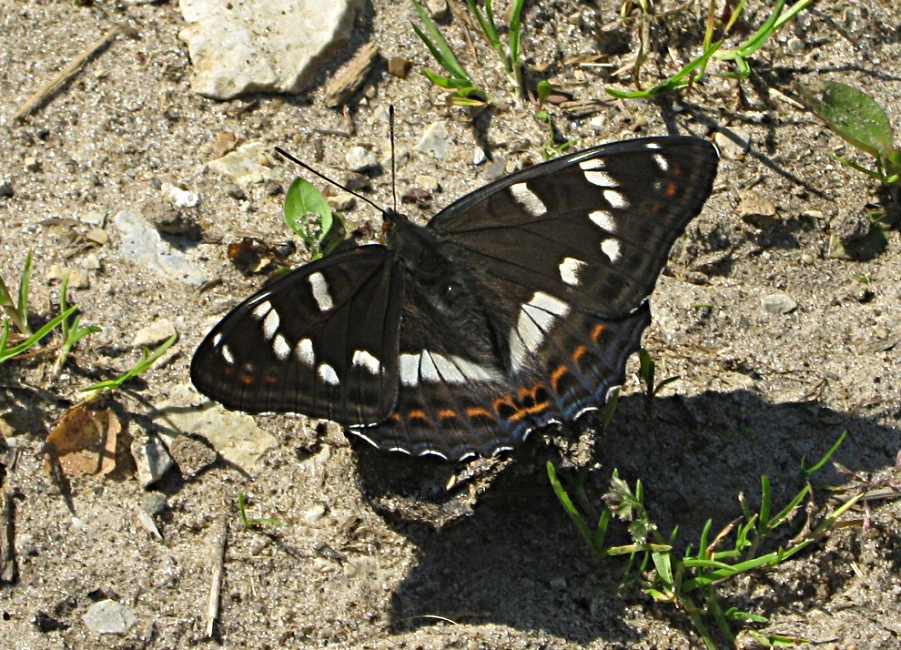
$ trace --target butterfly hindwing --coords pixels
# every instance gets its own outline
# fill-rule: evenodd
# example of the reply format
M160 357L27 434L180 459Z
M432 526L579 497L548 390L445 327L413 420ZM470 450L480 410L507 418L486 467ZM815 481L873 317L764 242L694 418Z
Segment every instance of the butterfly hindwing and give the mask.
M387 417L396 401L399 363L398 345L404 281L386 248L374 244L337 253L293 271L240 304L210 332L195 354L191 369L192 382L201 391L229 408L250 412L294 412L330 419L346 425L375 423Z

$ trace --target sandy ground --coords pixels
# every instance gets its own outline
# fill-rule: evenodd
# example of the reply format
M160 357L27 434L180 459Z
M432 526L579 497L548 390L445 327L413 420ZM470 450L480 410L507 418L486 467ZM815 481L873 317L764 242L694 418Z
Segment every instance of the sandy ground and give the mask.
M414 154L399 167L397 186L402 194L424 172L442 179L433 211L485 182L471 158L477 142L467 113L444 106L442 94L418 74L426 53L407 26L413 10L404 2L374 0L345 58L365 38L418 64L406 81L376 72L369 96L352 103L353 136L320 133L345 127L341 113L324 108L320 89L297 98L256 97L254 105L207 100L189 91L190 61L176 34L183 25L176 3L130 6L3 0L0 33L0 180L10 181L14 195L0 199L0 274L11 286L33 249L32 309L37 316L55 313L59 289L50 267L85 270L89 286L70 292L86 323L103 328L81 345L60 379L50 382L52 355L0 366L3 423L2 482L13 502L18 581L0 586L0 648L328 647L407 648L689 648L701 643L685 613L618 584L625 568L618 559L596 564L543 478L545 461L560 455L538 435L509 459L460 484L448 501L443 484L473 469L399 458L349 443L338 430L286 416L257 419L280 442L249 476L221 461L196 473L175 470L153 489L166 497L155 541L138 522L145 495L134 476L72 478L62 485L44 470L43 440L82 387L130 367L140 355L130 344L137 330L163 317L173 321L180 336L173 355L114 399L127 435L154 431L147 414L187 384L190 357L208 327L263 280L241 276L226 258L226 244L249 234L273 243L289 238L280 214L282 194L296 171L276 164L277 182L247 187L241 200L226 179L206 169L216 132L286 148L339 177L348 146L365 143L385 153L384 107L398 108L398 148L411 150L428 123L447 119L454 147L443 163ZM596 440L588 496L599 500L614 467L630 481L643 480L649 512L664 533L679 525L681 545L696 541L707 518L717 530L741 514L739 493L757 505L760 475L770 476L777 505L797 491L802 458L818 459L845 429L851 434L835 458L863 481L888 484L901 442L901 238L892 230L885 253L865 262L830 257L829 235L858 229L878 202L874 182L830 159L832 151L868 162L791 101L793 83L832 78L871 92L901 126L899 17L893 4L872 0L858 3L820 2L754 57L748 82L712 79L686 97L610 104L592 118L569 119L556 112L558 128L581 146L644 134L745 135L753 144L747 156L725 156L708 206L677 244L653 299L655 319L645 339L661 378L678 375L648 414L638 381L631 374L613 426ZM833 648L893 648L901 635L901 513L897 502L874 499L829 538L777 569L722 586L723 601L769 618L755 628ZM202 240L175 242L221 284L205 292L156 275L123 258L111 216L126 208L149 216L162 203L160 184L169 182L202 194L201 205L186 213L202 227ZM558 63L558 75L578 99L602 98L604 68L579 69L569 58L598 48L593 28L571 16L596 10L599 23L614 20L612 6L563 0L528 4L523 45L533 64ZM530 106L510 104L477 122L493 152L516 164L537 160L545 134ZM140 37L118 39L43 107L19 124L9 118L34 90L114 24L129 24ZM667 47L683 61L704 30L689 14L656 26L647 79L675 70ZM94 635L81 619L93 602L111 597L135 613L139 622L123 635ZM218 530L223 517L228 529L221 604L212 640L205 640L206 610ZM101 268L86 268L86 251L67 257L74 236L86 233L100 214L110 242L93 249ZM283 526L243 531L234 504L239 491L248 493L250 515L277 517ZM815 506L831 508L827 486L850 481L831 467L815 476ZM767 312L761 299L776 292L789 295L798 306L787 314ZM347 215L352 228L377 224L379 215L360 206ZM390 178L374 176L372 200L390 205ZM749 192L764 218L739 205ZM412 215L425 222L431 213L411 207Z

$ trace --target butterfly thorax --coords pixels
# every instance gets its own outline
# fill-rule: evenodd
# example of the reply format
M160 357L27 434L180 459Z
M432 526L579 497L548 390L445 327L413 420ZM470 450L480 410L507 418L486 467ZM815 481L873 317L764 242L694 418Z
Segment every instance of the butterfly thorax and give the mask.
M497 360L501 337L488 315L489 311L478 297L480 289L470 266L453 256L454 247L448 245L440 232L413 223L405 216L394 211L385 216L389 224L386 233L386 244L403 271L406 299L404 311L411 318L404 318L406 329L404 340L409 341L416 347L421 339L424 347L435 349L434 341L445 342L437 351L458 354L471 358ZM412 326L412 322L429 324L424 328Z

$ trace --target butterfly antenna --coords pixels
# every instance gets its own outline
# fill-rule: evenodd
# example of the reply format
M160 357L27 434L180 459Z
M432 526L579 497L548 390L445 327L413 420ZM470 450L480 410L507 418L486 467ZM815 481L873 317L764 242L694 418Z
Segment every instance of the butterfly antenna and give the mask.
M390 147L391 169L391 175L393 202L393 211L397 213L396 173L395 144L394 117L394 108L393 104L389 104L389 129Z
M275 151L282 156L300 166L312 174L369 204L380 212L385 213L385 209L368 198L344 186L318 171L285 151L279 147L275 147ZM393 167L393 153L392 155L392 169Z

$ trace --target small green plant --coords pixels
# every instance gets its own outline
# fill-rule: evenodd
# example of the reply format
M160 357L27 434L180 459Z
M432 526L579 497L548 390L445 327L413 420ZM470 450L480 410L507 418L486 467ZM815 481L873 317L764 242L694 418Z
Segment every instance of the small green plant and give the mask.
M246 531L266 525L282 526L283 522L275 518L249 518L246 514L246 505L245 494L239 491L237 500L239 512L243 528Z
M5 282L0 277L0 305L6 315L19 332L29 337L32 333L28 324L28 297L33 261L33 254L29 250L20 278L18 294L18 301L14 302Z
M8 360L23 354L38 343L76 311L78 307L70 307L70 308L52 319L37 331L19 344L12 346L8 346L10 331L10 321L4 321L2 335L0 335L0 364Z
M435 85L453 91L450 97L451 103L458 106L478 107L495 104L497 100L486 90L475 82L472 76L460 62L434 22L418 0L411 1L425 29L412 25L415 32L448 75L441 75L426 69L423 74ZM475 18L483 35L501 60L506 74L520 99L526 95L523 79L523 65L520 52L521 16L524 0L513 0L507 31L507 44L503 43L496 23L491 0L485 0L484 14L473 0L466 0L469 10Z
M301 238L312 253L312 260L318 259L330 252L342 242L345 232L343 220L331 210L324 196L309 182L299 177L294 180L286 193L283 210L286 221L291 229Z
M78 341L87 336L102 330L97 326L90 326L83 328L79 328L81 315L75 315L71 323L66 316L61 322L61 327L63 338L63 342L52 371L52 376L58 376L69 354ZM60 309L62 313L71 313L67 295L68 290L69 274L65 273L60 288Z
M807 102L811 110L836 133L854 147L875 158L875 167L865 167L838 155L832 155L836 160L879 181L885 185L901 186L901 150L894 146L895 134L887 115L880 105L868 94L838 82L827 81L808 86L799 85L798 90Z
M604 506L595 526L591 526L583 512L590 512L590 506L583 505L581 510L575 505L591 503L584 489L584 473L569 481L569 492L562 484L552 464L548 462L547 471L552 486L565 511L588 544L594 556L599 560L617 556L629 556L626 578L633 574L632 569L637 561L639 567L636 579L640 581L644 592L659 602L677 606L687 613L709 649L717 647L707 624L712 620L724 636L734 642L733 626L753 622L766 622L764 617L732 607L724 608L717 597L717 584L747 573L776 566L823 538L862 496L853 497L784 547L768 553L758 554L761 542L775 530L789 522L811 490L808 479L828 462L847 436L843 433L829 451L812 467L801 466L805 484L783 509L773 516L769 478L761 476L761 504L758 512L753 512L743 497L739 496L744 517L731 522L711 539L712 523L709 519L702 531L696 548L689 546L680 558L673 552L679 528L665 538L650 519L644 504L644 494L641 482L637 481L634 490L613 471L609 490L603 498ZM632 544L608 547L605 542L610 524L614 518L627 522ZM798 640L776 635L764 637L752 629L747 632L766 645L779 645Z
M673 376L656 383L655 382L656 364L648 352L643 347L638 352L639 356L640 368L639 373L641 378L645 384L648 407L650 407L654 399L663 387L680 379L680 376Z
M20 278L17 301L13 301L11 293L0 277L0 306L7 317L3 324L3 331L0 337L0 363L21 355L27 352L45 338L56 328L61 325L65 328L69 318L78 308L61 303L61 314L55 317L33 334L28 323L30 278L33 266L33 255L29 251ZM12 346L8 343L13 325L18 332L26 337L24 341Z
M813 0L799 0L783 12L787 0L778 0L768 17L756 32L737 47L730 49L721 49L724 40L713 42L714 26L714 7L711 1L701 55L691 61L667 80L647 89L624 91L609 87L605 88L607 93L618 98L647 98L689 87L703 78L710 59L734 65L734 70L713 73L717 76L742 80L750 76L751 71L748 59L755 53L777 32L801 11L811 4ZM651 20L651 4L643 0L640 4L639 20L640 49L633 66L632 76L635 84L639 87L639 69L647 57L648 39L647 23ZM743 12L746 0L741 0L733 10L730 19L722 31L728 35ZM621 9L621 18L626 21L632 10L632 2L625 2ZM656 15L658 19L677 10Z
M119 388L127 381L146 371L156 361L176 342L177 336L173 335L154 350L152 352L145 348L142 352L142 358L133 367L114 378L96 383L83 390L83 393L88 394L88 399L93 399L105 392L115 390Z

